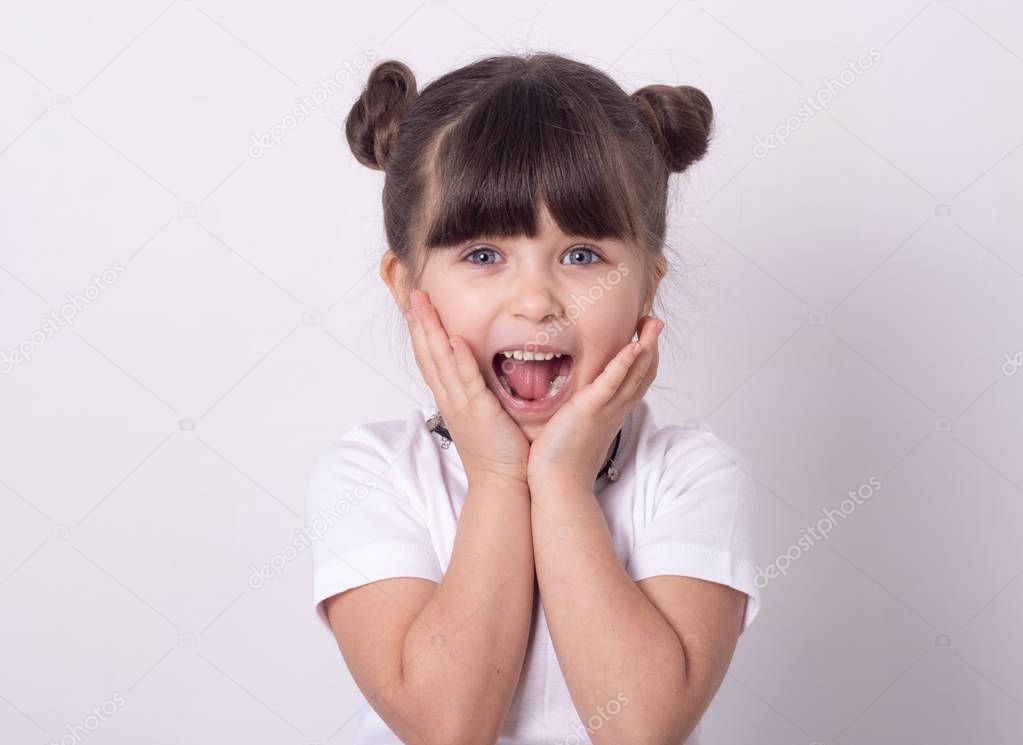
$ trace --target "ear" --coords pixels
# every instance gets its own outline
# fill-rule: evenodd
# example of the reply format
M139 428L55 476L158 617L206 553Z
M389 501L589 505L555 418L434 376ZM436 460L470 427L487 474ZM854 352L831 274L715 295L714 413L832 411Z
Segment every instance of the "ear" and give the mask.
M403 264L392 250L388 249L384 254L381 260L379 271L380 276L388 287L395 302L403 311L410 306L410 293L412 289L409 285L408 273Z
M649 283L648 291L643 303L643 309L640 317L652 313L653 302L660 283L666 273L666 260L663 254L659 254L655 260L653 270L654 274Z

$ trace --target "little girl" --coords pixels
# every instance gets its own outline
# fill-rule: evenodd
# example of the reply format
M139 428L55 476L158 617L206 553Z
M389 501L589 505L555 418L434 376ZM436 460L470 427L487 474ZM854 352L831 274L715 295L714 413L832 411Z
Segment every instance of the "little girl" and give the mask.
M649 313L667 264L663 251L669 174L683 171L707 151L713 109L703 92L688 86L649 85L629 96L603 72L552 53L486 58L444 75L419 92L410 69L396 60L378 63L346 121L347 140L360 163L384 171L383 206L388 246L379 271L408 324L416 361L435 402L400 419L357 424L336 440L316 460L307 488L307 526L320 538L312 544L314 607L368 703L354 741L358 744L523 745L699 743L698 723L724 678L739 636L759 612L750 518L756 489L737 452L709 432L677 426L658 427L643 397L656 375L661 321Z

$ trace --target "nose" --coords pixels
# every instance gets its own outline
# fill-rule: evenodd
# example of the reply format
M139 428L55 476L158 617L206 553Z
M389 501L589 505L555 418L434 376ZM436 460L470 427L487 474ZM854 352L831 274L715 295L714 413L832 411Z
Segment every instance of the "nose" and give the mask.
M565 312L559 297L559 291L550 275L542 270L527 272L521 270L515 273L510 289L509 309L515 317L539 324L549 318L559 318Z

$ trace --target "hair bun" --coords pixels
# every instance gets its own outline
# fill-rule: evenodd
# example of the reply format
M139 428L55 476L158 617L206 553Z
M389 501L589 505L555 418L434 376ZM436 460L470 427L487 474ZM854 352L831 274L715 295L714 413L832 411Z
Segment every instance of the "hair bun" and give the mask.
M357 160L368 167L384 171L390 146L397 132L401 119L418 96L414 74L408 66L396 60L386 60L377 64L371 71L362 94L353 106L346 120L345 131L348 142Z
M633 94L632 98L648 123L655 141L671 172L681 172L704 156L708 148L713 117L713 109L709 99L701 90L691 86L673 86L657 84L643 87Z

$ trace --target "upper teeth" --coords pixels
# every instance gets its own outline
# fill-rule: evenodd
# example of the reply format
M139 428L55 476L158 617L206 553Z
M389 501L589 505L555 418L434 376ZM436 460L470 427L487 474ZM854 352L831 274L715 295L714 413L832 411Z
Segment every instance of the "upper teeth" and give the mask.
M505 351L499 352L507 358L513 358L517 360L549 360L553 358L559 358L563 356L562 353L546 352L533 352L517 350Z

